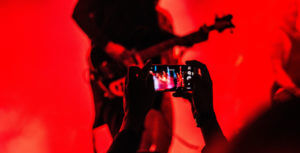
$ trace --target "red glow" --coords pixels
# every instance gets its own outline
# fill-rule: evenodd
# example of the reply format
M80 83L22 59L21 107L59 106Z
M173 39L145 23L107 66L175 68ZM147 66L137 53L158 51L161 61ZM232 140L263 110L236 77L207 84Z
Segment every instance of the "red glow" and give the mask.
M11 1L3 0L0 3L0 68L1 72L0 79L0 152L11 153L21 152L32 153L71 153L92 152L92 136L93 106L90 88L86 76L88 66L86 60L89 48L89 40L70 17L77 0L15 0ZM220 34L216 32L211 33L208 41L197 45L187 51L182 61L196 59L206 64L210 71L214 84L214 105L218 120L226 136L230 138L263 108L268 106L270 89L273 79L269 53L271 47L270 42L273 36L272 28L280 22L282 14L286 11L285 7L286 0L254 0L250 1L228 0L161 0L160 6L168 11L173 19L176 34L183 35L196 30L204 23L211 24L217 14L221 16L230 13L234 16L233 22L236 26L232 34L229 29ZM170 152L181 152L188 153L199 152L203 144L200 130L195 127L189 104L181 99L174 99L174 124L175 134ZM97 147L100 152L104 151L112 140L104 130L100 129L96 134L98 138ZM189 149L179 141L180 137L194 145L199 146L198 150Z

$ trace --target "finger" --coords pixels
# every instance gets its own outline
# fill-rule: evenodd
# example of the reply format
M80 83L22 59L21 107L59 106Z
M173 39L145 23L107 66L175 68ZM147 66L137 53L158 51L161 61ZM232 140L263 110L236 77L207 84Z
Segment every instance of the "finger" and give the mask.
M196 74L193 76L192 77L191 82L192 86L192 90L195 92L197 92L197 88L198 89L203 86L203 80L200 75Z
M178 97L187 98L192 95L189 94L191 93L183 92L176 92L172 94L174 97Z
M154 85L153 76L149 74L146 79L145 81L146 83L145 87L146 85L146 90L145 93L146 91L148 95L153 96L155 92ZM153 104L153 99L152 101L148 101L150 102L148 106L150 107L148 108L151 108Z
M202 75L200 76L204 78L203 79L207 81L211 81L210 75L208 70L205 64L202 63L198 61L194 60L190 61L186 61L186 65L191 65L194 69L194 74L197 74ZM200 68L200 72L202 73L199 74L199 69L196 68Z
M151 74L149 72L152 65L152 61L150 59L146 61L145 65L141 71L142 71L142 76L141 77L145 78L149 75Z
M193 70L194 74L199 74L201 77L203 72L204 74L205 72L206 67L205 69L206 66L205 65L195 60L191 60L193 61L186 61L186 65L189 65L193 67Z
M200 62L195 60L190 60L192 61L186 61L186 65L190 65L196 67L202 68L206 68L206 65Z
M144 64L142 58L141 57L138 53L134 52L134 57L137 63L137 66L141 68L143 68Z
M146 59L145 65L146 66L144 66L142 71L149 71L152 65L152 60L148 59L147 61Z
M175 92L176 93L171 94L175 97L181 97L187 99L191 98L192 94L191 96L191 93L190 93L183 88L177 88Z
M192 95L189 93L176 93L176 92L171 95L174 97L180 97L185 99L188 100L191 104L192 105L193 100L192 99Z
M148 88L150 92L154 92L154 83L153 76L150 74L148 74L147 77L147 88Z
M171 95L174 97L183 97L182 93L178 92L176 92Z
M171 95L174 97L182 97L182 90L178 88L177 88L173 94Z

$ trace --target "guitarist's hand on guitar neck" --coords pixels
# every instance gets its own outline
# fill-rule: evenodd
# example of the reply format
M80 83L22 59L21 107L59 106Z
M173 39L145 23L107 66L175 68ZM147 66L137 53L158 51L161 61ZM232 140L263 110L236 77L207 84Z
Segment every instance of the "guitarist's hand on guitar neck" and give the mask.
M209 32L210 32L209 28L205 25L203 25L198 31L197 33L199 34L186 38L181 38L179 45L182 46L187 47L191 47L196 43L201 41L205 41L208 40Z
M106 53L110 56L115 60L123 64L128 67L131 66L137 66L141 68L144 65L142 60L138 53L134 51L130 50L128 50L123 46L119 44L115 43L111 41L109 42L108 42L105 48Z

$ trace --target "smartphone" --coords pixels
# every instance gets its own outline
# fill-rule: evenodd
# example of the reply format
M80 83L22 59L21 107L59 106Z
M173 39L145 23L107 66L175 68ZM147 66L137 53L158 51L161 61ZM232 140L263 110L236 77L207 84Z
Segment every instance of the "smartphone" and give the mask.
M174 91L179 88L183 88L185 90L189 91L192 89L191 86L191 79L194 74L193 73L192 66L184 65L152 65L150 68L149 73L153 75L153 78L155 91L161 92L170 91Z

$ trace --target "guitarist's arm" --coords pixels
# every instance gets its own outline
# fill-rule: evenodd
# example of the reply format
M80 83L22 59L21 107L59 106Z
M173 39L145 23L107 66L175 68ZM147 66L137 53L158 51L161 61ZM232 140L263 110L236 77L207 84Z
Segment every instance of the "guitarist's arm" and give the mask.
M272 66L275 77L275 81L284 89L288 91L294 95L299 96L300 96L300 90L294 83L286 72L283 67L284 63L284 58L285 60L287 56L288 57L290 51L291 45L288 37L283 33L281 33L282 37L278 37L278 41L277 39L274 44L274 49L271 54L271 58Z
M97 48L101 48L112 57L117 60L118 60L122 53L123 54L126 49L121 45L113 42L109 40L109 38L104 34L103 29L99 28L99 25L96 23L95 14L97 11L97 20L101 20L101 19L104 14L102 11L102 8L105 7L102 0L79 0L75 8L72 16L73 18L80 27L87 35L92 41L93 45L97 45Z

